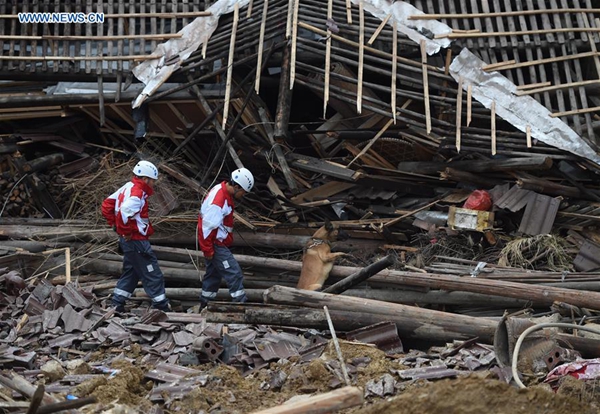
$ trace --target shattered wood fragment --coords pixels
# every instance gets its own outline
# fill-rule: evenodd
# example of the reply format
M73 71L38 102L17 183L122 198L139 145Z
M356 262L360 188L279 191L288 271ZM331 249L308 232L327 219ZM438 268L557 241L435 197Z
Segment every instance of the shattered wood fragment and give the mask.
M286 403L282 405L259 411L254 412L253 414L302 414L310 411L322 413L336 412L340 409L348 408L359 405L363 403L363 393L359 388L347 386L338 390L310 397L301 401Z

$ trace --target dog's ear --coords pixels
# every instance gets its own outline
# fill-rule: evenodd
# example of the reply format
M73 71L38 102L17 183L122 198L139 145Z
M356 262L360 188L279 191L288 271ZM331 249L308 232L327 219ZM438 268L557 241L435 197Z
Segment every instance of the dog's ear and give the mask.
M334 230L334 226L333 225L329 220L330 219L325 219L324 226L327 232L332 232Z

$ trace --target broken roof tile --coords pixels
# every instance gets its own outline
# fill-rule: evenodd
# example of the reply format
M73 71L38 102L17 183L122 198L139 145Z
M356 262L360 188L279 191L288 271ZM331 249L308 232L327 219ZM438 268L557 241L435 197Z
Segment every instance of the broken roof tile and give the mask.
M193 375L195 376L199 376L203 373L201 371L177 365L166 363L159 363L151 370L146 373L145 377L151 379L164 382L172 382L183 379L185 377Z
M389 354L403 353L403 346L399 337L396 324L392 322L382 322L349 332L346 335L347 340L375 344L380 349Z
M81 313L74 310L70 304L67 304L62 313L61 318L63 320L65 327L65 332L68 333L75 332L73 331L85 332L92 326L92 322L86 319L82 311Z
M76 309L86 309L90 307L91 303L84 295L75 285L74 283L67 283L62 289L60 293L66 301Z
M181 332L177 332L173 333L173 338L175 342L176 345L181 346L186 346L191 344L194 340L196 336L190 333L183 331L179 331Z

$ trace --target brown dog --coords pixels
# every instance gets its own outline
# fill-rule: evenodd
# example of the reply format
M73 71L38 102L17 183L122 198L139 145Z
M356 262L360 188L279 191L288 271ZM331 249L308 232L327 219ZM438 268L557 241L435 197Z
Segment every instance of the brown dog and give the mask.
M313 290L320 290L328 277L336 259L347 254L341 252L331 253L331 243L340 240L348 239L348 234L329 221L325 221L325 225L318 229L306 245L305 245L300 278L297 287L298 289Z

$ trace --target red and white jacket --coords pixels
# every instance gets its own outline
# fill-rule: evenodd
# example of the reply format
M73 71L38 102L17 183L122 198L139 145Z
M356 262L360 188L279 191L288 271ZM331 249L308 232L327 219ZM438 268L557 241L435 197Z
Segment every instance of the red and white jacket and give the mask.
M147 198L153 194L153 189L138 177L134 177L131 181L127 183L114 193L104 200L102 204L102 214L105 218L110 226L116 226L117 233L121 236L126 237L131 236L131 240L147 240L154 232L153 228L149 221Z
M229 247L233 241L234 207L234 202L233 197L227 192L226 183L224 180L222 183L212 188L207 195L202 204L198 220L198 237L200 248L205 256L214 256L214 249L213 245L220 245Z

